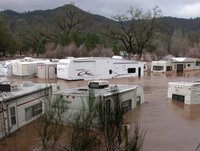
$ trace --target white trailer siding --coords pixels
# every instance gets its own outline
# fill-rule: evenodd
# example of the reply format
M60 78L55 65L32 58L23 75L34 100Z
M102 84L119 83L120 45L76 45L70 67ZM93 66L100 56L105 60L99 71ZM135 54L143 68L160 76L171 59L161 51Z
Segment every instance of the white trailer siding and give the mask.
M191 104L200 104L200 83L198 84L196 84L192 86L191 91Z
M182 102L186 104L200 104L200 83L194 82L169 82L168 85L168 98L174 99Z
M171 71L172 69L172 67L170 61L152 61L151 70L152 72L156 72L165 73L167 71Z
M68 108L67 112L72 114L76 112L81 110L85 105L86 109L88 108L88 103L89 97L91 97L93 102L94 100L96 103L100 101L105 101L110 100L113 105L113 96L117 91L120 101L121 101L121 105L123 108L125 112L126 112L133 109L137 107L137 105L144 103L144 95L142 87L141 87L137 85L111 85L108 87L96 89L91 89L87 87L82 87L70 89L66 89L56 93L55 95L59 95L61 94L66 102L65 102ZM139 101L139 102L136 101L140 100Z
M17 61L15 60L9 60L5 61L0 61L0 76L11 76L12 74L12 65Z
M72 58L70 59L61 59L58 64L57 67L57 77L61 79L70 80L78 80L82 79L82 80L103 79L108 79L118 77L132 77L143 76L144 74L144 64L141 62L132 61L120 59L106 58Z
M27 76L36 74L36 66L37 62L30 62L32 63L26 62L19 62L13 65L13 75L20 76Z
M20 59L18 60L14 63L13 63L12 67L12 71L13 75L22 77L25 76L35 75L36 73L37 62L38 63L49 62L49 60L42 60L30 58L26 58L24 59Z
M69 77L69 73L73 73L73 68L70 68L69 65L71 61L72 60L66 59L62 59L58 62L57 67L57 78L66 79L71 79L71 77Z
M176 57L177 58L172 58L171 61L172 66L174 71L185 71L196 70L200 69L200 63L199 59L195 58L190 58Z
M50 85L42 84L35 84L31 86L22 87L19 91L8 92L8 96L3 99L1 97L0 107L2 108L0 111L0 138L1 138L15 131L21 127L31 122L36 119L41 115L44 113L44 103L46 95L51 95L52 90Z
M89 79L93 79L95 76L95 66L96 62L93 60L74 60L72 64L70 65L72 65L71 68L73 68L73 73L75 73L71 75L73 75L72 80L75 79L79 80L80 79L85 79L85 80Z
M38 78L47 79L56 79L57 77L57 63L49 62L47 63L37 63L36 71L37 75Z

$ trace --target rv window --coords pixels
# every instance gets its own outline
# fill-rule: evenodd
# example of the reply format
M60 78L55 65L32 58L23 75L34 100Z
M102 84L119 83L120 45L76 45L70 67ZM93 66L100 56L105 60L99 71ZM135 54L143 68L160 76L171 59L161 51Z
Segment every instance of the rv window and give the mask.
M128 68L128 73L135 73L136 72L136 68Z
M159 71L163 70L163 66L153 66L153 70L155 71Z
M37 104L29 107L25 109L25 117L26 121L30 120L31 119L41 113L42 113L42 102L41 102Z
M172 67L171 66L167 66L166 70L169 71L173 70L172 69Z
M190 67L192 65L188 64L187 63L187 67Z
M196 66L200 66L200 61L196 61Z
M16 125L16 118L15 107L11 107L10 110L10 114L11 122L11 126Z
M132 100L130 99L128 100L127 100L121 103L121 108L122 106L123 113L125 113L131 110L132 108Z
M110 74L112 74L112 70L110 68L109 73Z

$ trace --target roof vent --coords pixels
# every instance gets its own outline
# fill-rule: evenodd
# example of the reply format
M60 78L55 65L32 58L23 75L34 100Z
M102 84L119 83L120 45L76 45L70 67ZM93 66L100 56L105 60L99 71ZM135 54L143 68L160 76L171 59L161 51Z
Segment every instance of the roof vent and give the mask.
M89 80L88 85L89 88L98 89L105 88L109 86L109 85L108 81L90 81Z

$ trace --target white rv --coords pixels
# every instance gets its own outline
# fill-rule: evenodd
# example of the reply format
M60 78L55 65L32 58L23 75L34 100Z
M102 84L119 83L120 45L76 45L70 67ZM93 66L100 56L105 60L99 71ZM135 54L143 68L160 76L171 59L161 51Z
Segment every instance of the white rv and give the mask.
M36 75L36 69L37 63L43 62L47 62L50 60L43 60L35 59L30 57L26 57L23 59L19 59L17 62L13 63L12 68L12 73L13 75L21 77L25 76L29 76Z
M139 105L143 103L144 103L144 94L143 89L141 86L137 85L116 85L110 84L106 81L92 81L90 82L89 82L88 86L75 88L69 89L64 89L59 92L55 93L60 95L61 94L66 102L66 105L68 108L67 112L73 113L79 111L83 108L83 105L87 110L88 106L88 102L89 98L93 98L93 100L96 104L99 101L105 101L105 102L110 104L114 101L112 96L116 94L117 93L121 102L121 106L122 106L124 112L127 112L135 108Z
M50 85L44 84L34 84L31 82L25 82L22 84L16 84L15 82L5 81L1 81L0 84L0 138L1 138L10 134L18 129L23 126L38 118L39 116L43 114L44 110L44 103L43 103L46 96L51 94L52 92L52 88Z
M168 85L168 98L176 100L182 102L186 104L200 104L200 82L169 82Z
M94 57L95 58L92 57L88 58L74 58L62 59L58 62L57 69L57 78L68 80L82 80L103 79L107 79L121 77L139 77L144 75L144 64L141 62L127 60L121 59L108 58Z
M36 74L38 78L47 79L56 79L57 77L57 63L59 62L50 61L52 62L37 63L36 70Z
M184 71L195 70L200 69L200 60L196 58L190 58L178 57L174 57L176 58L171 58L171 63L173 70L179 72Z
M172 69L171 62L169 61L152 61L151 68L151 72L156 72L165 73L167 71L171 71Z
M11 76L12 74L12 68L13 64L17 61L15 60L7 60L5 61L0 61L0 76Z

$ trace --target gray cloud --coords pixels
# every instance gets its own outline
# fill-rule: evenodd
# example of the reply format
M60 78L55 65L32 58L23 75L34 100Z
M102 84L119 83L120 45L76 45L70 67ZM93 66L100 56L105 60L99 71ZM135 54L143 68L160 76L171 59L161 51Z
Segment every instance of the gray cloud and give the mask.
M70 2L74 2L76 6L86 11L88 11L94 14L97 14L109 17L119 14L122 14L126 12L131 6L139 8L141 8L144 10L150 10L156 6L158 6L162 11L163 16L169 16L187 18L200 17L200 1L198 0L122 0L124 1L118 0L0 0L0 10L10 9L15 11L22 12L27 11L51 9L61 6L65 4L69 4Z

